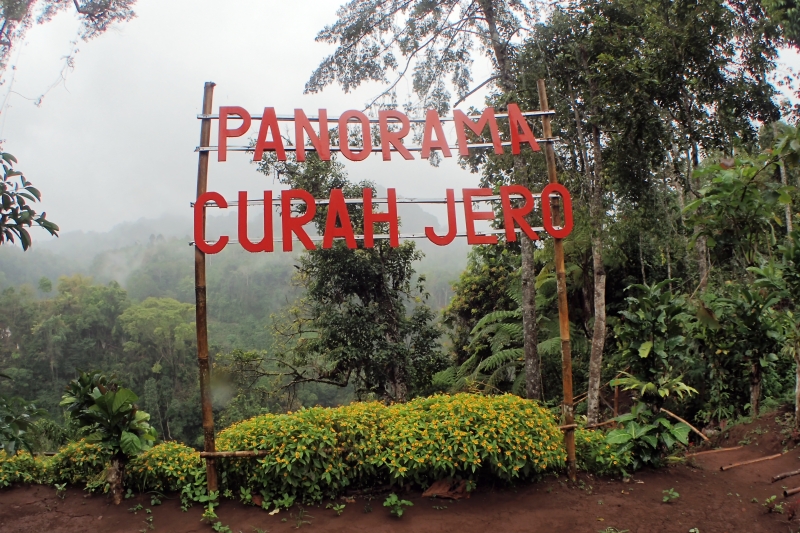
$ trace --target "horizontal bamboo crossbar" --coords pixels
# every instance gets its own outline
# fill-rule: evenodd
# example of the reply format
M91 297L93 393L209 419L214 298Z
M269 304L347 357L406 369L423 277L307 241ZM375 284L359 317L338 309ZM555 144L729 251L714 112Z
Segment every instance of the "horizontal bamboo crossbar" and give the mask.
M526 117L545 116L554 116L556 111L550 110L545 111L534 111L522 112L521 115ZM277 115L276 120L283 122L294 122L296 118L292 115ZM198 114L197 119L201 119L219 120L219 114ZM426 119L422 118L417 119L408 117L410 123L425 123ZM263 117L257 113L249 113L252 120L261 120ZM450 122L454 121L454 117L439 117L440 122ZM494 114L494 118L507 118L509 114L503 113ZM327 122L338 122L341 117L328 117ZM319 117L312 116L308 118L309 122L319 122ZM387 122L391 124L400 122L392 117L388 117ZM369 123L379 123L380 119L376 118L370 118ZM466 115L472 119L479 119L483 115ZM233 120L238 120L234 114Z
M248 450L244 451L230 451L200 452L200 458L216 458L239 457L260 457L267 456L270 452L258 450Z

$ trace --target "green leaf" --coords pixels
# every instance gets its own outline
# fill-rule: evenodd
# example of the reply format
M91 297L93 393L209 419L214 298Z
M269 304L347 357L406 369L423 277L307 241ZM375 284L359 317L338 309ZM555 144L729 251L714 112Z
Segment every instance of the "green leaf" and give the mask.
M632 435L624 430L614 430L609 433L606 438L606 442L609 444L623 444L631 440Z
M116 413L126 404L131 404L137 400L138 396L134 392L129 389L121 388L116 393L113 403L111 407L112 413Z
M142 447L141 441L137 435L127 431L123 431L120 440L120 449L127 455L135 455L141 451Z
M641 358L646 358L649 354L653 346L653 342L652 341L643 342L638 351Z
M688 435L691 430L691 428L686 424L682 422L674 425L670 432L672 436L676 438L680 442L685 445L689 444L688 443Z

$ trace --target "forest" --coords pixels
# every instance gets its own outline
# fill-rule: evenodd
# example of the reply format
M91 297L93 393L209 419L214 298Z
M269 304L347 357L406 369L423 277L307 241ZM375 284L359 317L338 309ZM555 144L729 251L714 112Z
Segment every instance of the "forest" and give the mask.
M403 108L412 116L433 109L445 116L475 86L469 54L477 50L493 64L486 106L539 110L538 80L544 80L551 109L557 176L573 196L574 230L564 242L580 468L614 475L658 465L690 441L689 424L708 433L790 404L796 437L800 430L800 231L796 202L800 201L800 108L796 74L779 60L783 52L800 49L800 9L790 0L638 0L568 1L540 11L523 2L353 2L345 4L317 38L334 46L306 84L306 92L386 80L408 60L416 100ZM301 252L250 255L237 248L210 258L208 283L214 416L224 449L244 449L266 434L271 440L258 448L281 450L269 468L230 462L226 483L259 478L270 497L322 498L349 485L407 478L421 485L444 475L478 476L480 460L453 451L447 467L431 459L439 452L408 444L416 459L396 463L385 450L408 437L402 424L431 424L434 412L468 433L457 412L491 423L493 412L522 432L526 413L545 429L527 445L538 454L512 455L513 442L499 444L516 467L497 459L485 439L479 448L491 459L491 475L503 480L533 475L564 461L560 448L538 447L562 418L562 340L559 334L554 239L506 241L502 235L498 244L444 249L407 240L392 248L387 240L350 250L344 242ZM35 451L52 452L85 436L86 390L134 391L151 427L137 430L139 448L176 457L202 446L191 250L184 235L145 234L137 243L69 256L35 248L24 252L5 242L0 250L0 384L7 412L26 406L31 420L1 434ZM336 153L326 162L309 150L302 161L266 151L256 170L321 199L338 189L351 199L375 183L353 181ZM544 154L525 149L519 155L476 149L459 160L489 190L519 183L539 191L549 182ZM351 420L337 437L345 453L316 478L310 462L294 481L270 479L299 447L290 430L296 427L326 443L325 427ZM422 212L400 216L403 229L433 219ZM319 205L312 221L320 235L325 230L326 208ZM389 88L372 110L399 106ZM150 458L132 458L131 476L138 479ZM361 204L347 204L352 222L364 220ZM590 429L617 416L615 430ZM182 489L166 472L161 488ZM406 21L397 25L377 23L379 16ZM385 423L386 436L364 437ZM544 136L540 121L530 121L537 138ZM351 444L361 437L375 455ZM113 449L138 450L124 442ZM477 143L491 140L471 133Z

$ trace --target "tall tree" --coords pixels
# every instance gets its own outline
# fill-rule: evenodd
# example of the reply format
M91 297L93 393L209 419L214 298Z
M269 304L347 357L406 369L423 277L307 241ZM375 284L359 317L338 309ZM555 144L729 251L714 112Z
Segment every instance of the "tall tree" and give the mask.
M441 115L451 109L451 88L456 89L456 105L482 87L493 83L504 93L511 95L517 89L512 61L521 40L519 34L537 18L536 4L522 0L445 0L437 2L421 0L352 0L339 9L337 22L324 28L317 36L317 40L337 45L335 51L321 62L306 85L306 92L319 92L331 83L340 83L346 92L368 81L377 81L388 86L369 106L389 99L389 105L396 105L391 99L398 83L409 74L417 101L406 106L421 113L428 108L435 108ZM524 340L527 375L527 397L542 399L541 364L536 350L535 279L533 256L534 245L526 235L521 235ZM488 59L493 71L491 76L471 88L473 56L475 50ZM522 174L523 166L520 161L514 168L515 175ZM527 184L520 176L516 176L516 183Z
M771 99L774 90L766 80L777 50L770 28L751 12L737 10L720 1L680 2L616 0L601 1L576 0L560 4L545 21L537 25L519 62L522 88L534 87L537 77L546 77L555 95L557 133L568 142L559 148L563 168L575 178L583 177L578 200L588 204L592 235L594 314L589 382L588 413L590 422L598 422L602 361L606 338L606 243L609 217L626 203L646 206L660 181L657 174L667 169L673 176L680 199L698 189L690 178L704 150L733 150L736 144L750 142L758 137L752 121L777 119L777 109ZM707 282L707 251L703 245L698 248L699 283Z

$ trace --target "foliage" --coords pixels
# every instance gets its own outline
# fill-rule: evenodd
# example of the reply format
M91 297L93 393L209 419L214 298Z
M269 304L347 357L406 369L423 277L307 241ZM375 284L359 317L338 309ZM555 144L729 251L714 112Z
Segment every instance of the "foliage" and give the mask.
M18 162L13 155L2 152L0 156L3 174L0 184L0 245L7 241L12 242L18 239L24 251L31 247L31 237L28 230L34 224L57 236L59 229L57 225L46 219L46 213L37 213L28 202L34 203L41 200L41 193L24 176L22 172L13 169L13 164Z
M395 494L393 493L387 497L383 503L383 506L389 508L392 515L398 518L402 517L405 509L403 508L413 506L413 503L407 500L401 499Z
M661 491L664 494L662 499L663 503L670 503L679 498L681 496L672 488Z
M60 481L70 484L84 484L90 489L95 490L104 486L103 475L112 455L108 449L97 443L90 442L84 439L70 443L60 449L49 461L48 469L52 476L54 482Z
M30 452L21 451L12 456L4 454L0 454L0 488L8 487L15 483L42 484L49 484L48 467L50 460L33 456Z
M175 442L164 442L156 445L132 459L126 470L128 477L128 485L136 488L142 492L146 490L152 490L160 492L181 492L188 486L199 488L204 487L206 482L205 466L197 451L185 445Z
M634 471L646 466L660 466L664 455L671 452L677 443L687 445L690 427L682 422L674 424L663 415L654 415L642 401L632 407L631 412L617 417L617 422L621 424L621 428L610 431L607 435L606 442L610 445L619 447L617 453L623 456L630 454L630 464Z
M267 457L257 462L235 459L220 459L229 484L259 489L267 500L284 493L313 501L340 493L345 487L369 485L381 481L397 482L408 480L422 485L443 477L461 475L465 478L479 474L491 475L505 481L527 477L556 468L565 461L559 433L550 414L540 407L513 396L488 397L461 394L453 396L435 396L386 407L377 403L360 403L334 409L313 408L286 415L264 415L234 425L219 433L218 449L255 449L267 451Z
M118 386L114 379L110 379L98 372L82 372L79 377L69 383L61 405L65 407L71 418L77 420L80 426L86 429L88 441L100 443L114 454L132 456L150 448L156 439L155 429L149 425L149 414L139 410L134 403L139 398L133 391Z
M425 289L425 277L417 275L413 264L424 257L410 239L394 247L384 238L368 248L361 239L353 250L340 240L327 249L322 245L307 251L300 257L296 282L306 290L306 295L287 311L285 320L276 322L275 333L279 340L279 357L264 360L266 368L253 367L257 374L286 378L283 387L292 390L299 384L315 382L345 387L352 382L360 399L368 395L392 401L401 401L426 391L432 374L444 367L445 362L436 344L440 333L427 302L429 295ZM338 189L347 197L360 197L365 189L375 189L374 184L367 182L356 184L349 182L342 165L335 160L321 161L315 153L304 162L278 160L269 152L259 164L259 170L268 175L276 173L285 185L306 190L317 197ZM350 204L347 215L356 235L364 233L363 206ZM328 207L319 206L313 219L320 235L326 231ZM380 232L389 233L388 224L382 223ZM303 214L307 207L301 204L294 209ZM268 367L277 363L278 372Z
M18 397L10 398L0 395L0 447L7 455L14 455L18 449L24 448L30 452L31 448L30 440L28 435L30 426L34 419L44 414L44 411Z
M579 469L600 475L623 476L627 474L626 468L630 466L632 459L630 450L621 450L619 445L612 445L607 442L605 432L598 430L589 430L579 427L575 432L576 454Z

